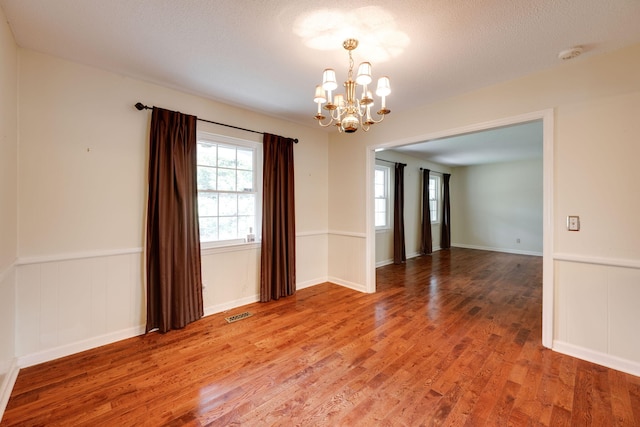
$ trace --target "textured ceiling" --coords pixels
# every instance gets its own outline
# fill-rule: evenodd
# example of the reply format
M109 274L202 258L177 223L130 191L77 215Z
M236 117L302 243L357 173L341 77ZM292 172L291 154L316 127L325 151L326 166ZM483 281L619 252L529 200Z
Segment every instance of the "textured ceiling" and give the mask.
M0 0L18 45L27 48L182 90L310 126L315 126L312 96L324 68L335 67L339 80L346 80L347 55L340 45L343 39L355 35L361 43L354 53L355 64L368 60L372 61L374 78L384 75L391 77L392 93L388 100L393 115L443 98L559 65L558 52L574 45L584 46L585 53L573 61L640 42L640 0L424 0L386 1L232 0Z
M542 120L502 127L423 142L395 148L392 150L405 154L433 162L447 165L452 167L514 161L537 158L541 159L543 155L543 127Z

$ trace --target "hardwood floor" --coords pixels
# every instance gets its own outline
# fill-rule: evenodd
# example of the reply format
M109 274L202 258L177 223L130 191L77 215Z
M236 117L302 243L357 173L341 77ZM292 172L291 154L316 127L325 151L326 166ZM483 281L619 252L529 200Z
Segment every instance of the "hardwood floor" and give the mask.
M377 294L364 294L328 283L297 291L296 296L269 303L257 303L203 319L179 331L138 337L21 370L2 421L1 426L76 425L152 426L207 425L396 426L449 425L640 426L640 378L552 352L541 346L541 258L454 248L407 261L406 265L379 268ZM254 316L227 325L224 317L247 310Z

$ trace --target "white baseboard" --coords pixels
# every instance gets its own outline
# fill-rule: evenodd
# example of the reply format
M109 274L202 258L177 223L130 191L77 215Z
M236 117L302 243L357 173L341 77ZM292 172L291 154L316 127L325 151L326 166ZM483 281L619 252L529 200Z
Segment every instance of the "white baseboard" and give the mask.
M561 341L553 340L553 348L554 351L584 360L629 374L640 377L640 363L589 349Z
M307 288L321 284L329 281L328 277L321 277L323 278L318 278L302 282L296 284L296 289L299 290Z
M50 361L101 346L144 334L145 330L145 325L138 326L98 336L53 348L36 353L25 355L19 357L17 363L20 368L23 368Z
M7 366L3 366L2 370L3 374L2 379L0 382L0 421L1 421L12 391L20 369L17 364L17 360L14 358L9 362Z
M376 263L376 268L382 267L384 266L393 264L393 259L387 259L389 260L385 260L377 262Z
M361 284L344 280L337 278L333 277L329 277L328 280L329 282L361 292L365 293L367 292L365 284Z
M542 256L542 252L517 250L506 248L501 248L481 246L463 244L461 243L452 243L451 246L461 248L481 250L507 253L523 255Z
M235 300L207 307L204 308L204 317L211 315L227 311L238 307L260 301L259 294L255 294L250 296Z
M376 262L376 268L382 267L384 266L393 264L393 259L389 259L385 260ZM416 252L409 255L407 255L407 260L409 259L419 257L424 255L420 254L422 253ZM438 247L432 249L432 253L441 250L441 249L442 248Z

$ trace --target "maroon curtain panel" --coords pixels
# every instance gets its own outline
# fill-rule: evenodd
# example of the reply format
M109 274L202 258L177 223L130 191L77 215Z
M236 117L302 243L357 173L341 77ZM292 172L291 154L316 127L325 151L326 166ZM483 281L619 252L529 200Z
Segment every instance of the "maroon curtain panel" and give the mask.
M265 133L263 140L263 199L260 292L260 302L266 302L295 294L296 288L295 213L294 164L293 139L278 136Z
M394 248L394 264L400 264L406 261L405 237L404 224L404 171L405 165L401 163L395 163L394 188L394 234L393 238Z
M449 174L443 174L443 209L442 213L441 234L441 243L440 245L442 249L446 249L450 248L451 244L450 227L450 187L449 183L451 175Z
M430 169L424 169L422 173L422 206L421 243L420 250L422 254L432 254L432 241L431 218L430 213L429 190L429 185Z
M147 307L146 332L157 329L162 333L181 328L203 316L203 308L197 194L196 161L197 146L196 135L196 117L154 107L152 114L150 134L148 203L146 245Z

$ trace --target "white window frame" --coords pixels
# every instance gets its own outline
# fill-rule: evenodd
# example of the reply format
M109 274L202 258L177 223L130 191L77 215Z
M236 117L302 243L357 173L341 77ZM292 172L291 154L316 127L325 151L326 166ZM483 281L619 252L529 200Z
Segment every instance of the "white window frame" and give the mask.
M438 224L441 222L440 213L441 208L442 192L441 176L437 175L429 175L429 204L431 216L431 224ZM434 182L435 190L435 199L431 199L431 183ZM435 215L433 210L431 210L431 202L435 200Z
M391 229L390 220L390 167L376 164L374 174L378 171L382 171L385 175L384 179L385 205L385 225L376 225L375 227L376 231L382 231ZM374 224L377 216L376 205L375 200L381 199L383 198L376 198L375 195L376 193L374 188ZM374 177L374 186L376 185L375 176Z
M262 193L263 173L262 169L263 163L263 147L261 143L253 141L225 136L203 131L197 131L197 142L211 143L212 144L252 149L254 153L253 160L253 168L254 172L253 177L254 182L253 185L255 197L255 226L253 232L255 236L255 241L251 242L247 241L246 236L239 236L235 239L211 241L203 241L201 238L201 249L218 248L227 246L250 245L254 245L260 242L261 234L262 212ZM244 193L240 191L235 191L239 194Z

